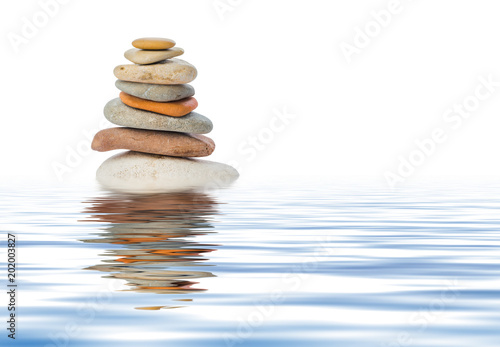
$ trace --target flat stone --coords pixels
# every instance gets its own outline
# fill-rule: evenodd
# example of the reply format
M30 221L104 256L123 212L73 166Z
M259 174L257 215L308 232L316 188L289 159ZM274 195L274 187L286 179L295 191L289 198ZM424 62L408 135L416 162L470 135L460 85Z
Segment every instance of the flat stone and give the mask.
M126 105L118 98L108 101L104 109L104 115L111 123L122 126L141 129L169 131L190 133L197 134L205 134L210 132L213 128L212 122L206 117L195 112L192 112L182 117L172 117L133 108Z
M143 99L121 92L120 97L121 101L127 105L139 109L149 111L174 117L180 117L185 115L197 108L198 104L197 100L193 97L189 97L181 100L169 102L156 102Z
M139 152L178 157L203 157L212 154L215 148L215 144L213 140L208 137L201 135L172 132L136 129L119 127L101 130L94 137L91 147L94 150L102 152L118 149L125 149Z
M118 79L126 81L145 83L171 85L189 83L195 79L197 75L197 71L195 67L184 60L173 58L174 59L165 60L154 64L146 65L126 64L115 67L114 74Z
M170 39L164 38L148 37L140 38L133 41L132 44L135 48L147 50L163 50L171 48L175 46L175 41Z
M199 189L218 188L226 187L235 181L239 175L235 169L228 165L210 161L197 159L179 158L134 152L124 152L107 159L99 168L96 175L99 183L105 188L110 190L128 193L150 193L171 192L190 191Z
M166 102L179 100L195 95L195 90L190 84L170 85L149 84L117 80L114 85L120 90L130 95L143 99L160 102Z
M125 58L134 63L139 64L150 64L158 62L178 56L182 55L185 51L181 48L177 47L173 47L173 48L165 50L160 50L156 51L148 50L135 49L135 48L127 50L124 54Z

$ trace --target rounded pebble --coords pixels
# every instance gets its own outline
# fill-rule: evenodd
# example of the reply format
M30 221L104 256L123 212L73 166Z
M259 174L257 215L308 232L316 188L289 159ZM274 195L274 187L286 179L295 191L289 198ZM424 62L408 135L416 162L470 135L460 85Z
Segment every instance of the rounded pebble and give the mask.
M129 151L115 155L102 163L97 172L97 180L105 189L129 193L152 193L180 191L190 191L199 189L220 188L228 186L238 178L239 174L233 167L225 164L199 159L177 158Z
M137 109L127 106L118 97L108 102L104 109L104 115L111 123L122 126L141 129L181 132L199 134L205 134L210 132L213 128L212 122L206 117L195 112L192 112L182 117L172 117L151 112Z
M120 90L130 95L143 99L159 102L167 102L179 100L195 95L195 90L190 84L170 85L164 85L140 83L117 80L114 85Z

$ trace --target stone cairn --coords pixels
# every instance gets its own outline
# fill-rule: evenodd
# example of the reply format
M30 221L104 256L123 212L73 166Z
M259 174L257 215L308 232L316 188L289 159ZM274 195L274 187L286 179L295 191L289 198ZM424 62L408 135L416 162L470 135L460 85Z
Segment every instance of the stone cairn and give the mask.
M120 126L99 131L95 136L92 143L92 149L101 152L119 149L129 150L114 156L105 161L98 170L97 179L103 186L113 189L129 191L165 191L214 186L224 186L234 181L238 176L237 171L229 165L191 158L209 156L215 149L215 142L205 135L214 128L210 119L194 111L198 105L193 87L189 85L197 76L197 69L187 62L174 57L182 55L184 50L176 46L173 40L162 38L142 38L131 42L135 48L127 50L123 55L134 64L119 65L114 70L114 74L118 79L115 85L121 92L119 97L108 102L104 109L104 115L112 123Z

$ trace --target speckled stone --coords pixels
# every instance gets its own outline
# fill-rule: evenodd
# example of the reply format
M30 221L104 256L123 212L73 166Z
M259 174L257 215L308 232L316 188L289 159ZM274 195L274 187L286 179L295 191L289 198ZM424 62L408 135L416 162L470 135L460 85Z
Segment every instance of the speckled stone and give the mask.
M197 100L193 97L189 97L181 100L168 102L155 102L135 97L123 92L121 92L119 96L123 103L131 107L147 111L153 112L170 116L175 117L180 117L185 115L193 111L197 108L198 104Z
M120 90L128 94L144 99L159 102L167 102L179 100L195 95L195 89L189 84L169 85L147 84L117 80L114 85Z
M182 117L172 117L133 108L126 105L118 98L108 101L104 109L104 115L111 123L122 126L141 129L169 131L190 133L199 134L205 134L210 132L213 128L212 122L206 117L195 112L192 112Z
M212 188L221 188L229 185L235 181L239 175L237 171L229 165L200 159L177 158L136 152L124 152L107 159L99 168L97 172L97 180L105 189L129 193L151 193L181 191Z
M195 67L184 60L173 58L174 59L165 60L158 63L147 65L126 64L115 67L114 74L118 79L126 81L144 83L170 85L189 83L195 79L197 75L197 71Z
M132 44L135 47L139 49L150 50L163 50L171 48L175 46L175 41L167 38L147 37L143 38L140 38L133 41Z
M172 48L167 50L160 50L156 51L135 49L135 48L127 50L124 54L125 58L134 63L139 64L151 64L159 62L164 60L169 59L182 55L185 51L181 48L177 47Z
M91 147L94 150L102 152L118 149L124 149L146 153L179 157L204 157L212 154L215 148L215 144L213 140L203 135L181 133L175 132L147 130L121 127L110 128L99 131L94 138Z

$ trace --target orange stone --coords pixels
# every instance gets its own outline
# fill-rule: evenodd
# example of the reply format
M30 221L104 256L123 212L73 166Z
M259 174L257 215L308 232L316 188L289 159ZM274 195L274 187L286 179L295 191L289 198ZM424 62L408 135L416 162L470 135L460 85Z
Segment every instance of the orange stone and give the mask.
M170 39L165 38L147 37L146 38L142 38L134 40L132 43L133 46L139 49L150 50L163 50L171 48L175 46L175 41Z
M97 133L92 142L91 149L102 152L118 149L124 149L138 152L178 157L202 157L210 155L215 150L215 144L213 140L203 135L173 132L137 129L122 127L103 129Z
M157 102L143 99L121 92L120 97L123 103L131 107L139 109L153 112L169 116L176 117L180 117L186 115L198 107L198 103L194 97L190 97L176 101L168 102Z

